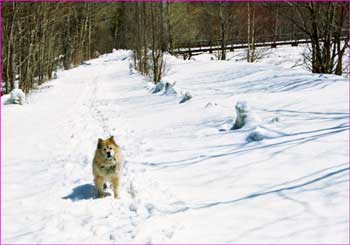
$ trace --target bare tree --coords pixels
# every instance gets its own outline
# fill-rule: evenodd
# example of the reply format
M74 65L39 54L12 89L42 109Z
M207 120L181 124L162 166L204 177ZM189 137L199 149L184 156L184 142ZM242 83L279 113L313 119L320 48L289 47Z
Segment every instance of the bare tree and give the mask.
M255 61L255 5L254 1L253 3L248 2L247 5L247 41L248 45L247 54L247 60L250 64L251 63Z
M311 2L309 3L288 3L292 6L297 18L293 18L289 15L289 19L302 31L311 39L311 46L310 54L304 58L310 63L311 72L315 73L324 73L342 75L342 61L345 51L349 44L349 36L347 33L349 22L349 17L347 9L349 8L349 2L326 2L322 3L316 2Z

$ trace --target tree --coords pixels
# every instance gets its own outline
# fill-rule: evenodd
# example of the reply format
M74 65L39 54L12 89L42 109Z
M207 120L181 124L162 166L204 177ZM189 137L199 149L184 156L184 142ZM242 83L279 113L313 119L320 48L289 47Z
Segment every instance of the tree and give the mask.
M326 2L322 3L316 2L311 2L309 3L288 3L293 7L294 13L297 17L295 20L292 16L288 16L291 21L310 38L311 42L310 50L310 54L305 56L306 60L311 63L310 68L313 73L323 73L341 75L342 73L342 61L345 51L349 44L349 36L347 33L349 23L348 21L349 17L347 9L349 8L349 2Z
M248 46L247 53L247 59L248 63L250 63L254 62L255 58L255 53L254 55L255 49L255 3L252 3L248 2L247 5L247 42Z

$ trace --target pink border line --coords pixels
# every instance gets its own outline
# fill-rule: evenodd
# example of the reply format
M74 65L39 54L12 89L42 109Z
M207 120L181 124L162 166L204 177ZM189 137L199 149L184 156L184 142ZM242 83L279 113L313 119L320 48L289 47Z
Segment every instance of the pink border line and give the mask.
M102 2L100 3L107 2L160 2L160 0L0 0L0 31L1 35L0 42L0 80L2 83L2 3L5 2L96 2L94 3ZM0 105L0 245L13 245L9 244L2 243L2 233L1 235L2 227L2 200L1 196L2 190L2 177L1 169L2 157L1 153L2 151L2 146L1 142L2 130L1 124L2 124L2 115L1 111L2 103ZM248 0L244 1L238 0L166 0L169 2L288 2L288 0ZM349 105L348 110L349 116L350 114L350 75L348 75L348 101ZM293 0L293 2L330 2L329 0ZM348 145L347 145L349 152L349 168L350 166L350 131L349 129L348 140ZM349 210L349 217L348 224L350 229L350 200L348 200ZM349 2L349 0L332 0L331 2ZM349 60L348 69L350 69L350 52L349 50L348 55ZM187 244L200 245L208 245L206 244L187 243ZM27 244L21 243L15 245L33 245L29 243ZM1 101L2 89L0 89L0 103ZM45 244L48 245L63 245L61 244ZM350 240L348 244L338 244L341 245L350 245ZM73 245L87 245L85 244L70 244ZM257 244L243 244L246 245L259 245ZM165 245L177 245L175 244L162 244ZM98 244L101 245L111 245L109 244ZM283 244L286 245L296 245L294 244ZM350 13L350 3L348 12ZM226 244L216 244L219 245L228 245ZM317 244L307 244L310 245L319 245ZM326 245L334 245L332 244L323 244ZM349 190L350 188L350 180L349 182ZM130 244L133 245L140 245L138 244ZM350 29L349 31L348 35L350 35ZM349 125L350 123L350 116L349 118ZM350 171L349 173L349 179L350 177Z
M0 35L1 33L0 42L0 79L1 83L0 96L0 245L2 242L2 198L2 177L1 179L2 174L1 170L2 162L2 146L1 142L2 136L2 124L1 126L2 119L2 75L3 71L2 66L2 2L0 2Z
M160 0L2 0L2 2L96 2L94 3L101 2L160 2ZM291 2L292 1L287 0L248 0L244 1L240 0L167 0L167 2ZM293 3L294 2L347 2L350 0L297 0L292 0Z
M348 101L348 112L350 116L350 48L349 46L348 49L348 59L349 57L348 64ZM348 161L349 161L348 165L350 168L350 130L347 132L349 133L348 138L348 143L347 148L348 146L348 153L349 153L348 157ZM348 199L349 210L348 225L348 231L350 234L350 200ZM348 3L348 13L350 13L350 3ZM348 37L350 37L350 29L348 29ZM349 115L348 117L349 121L348 122L350 125L350 117ZM349 182L349 191L350 189L350 180ZM349 180L350 178L350 171L349 173ZM348 21L348 26L349 24L349 19ZM350 241L347 242L350 243Z

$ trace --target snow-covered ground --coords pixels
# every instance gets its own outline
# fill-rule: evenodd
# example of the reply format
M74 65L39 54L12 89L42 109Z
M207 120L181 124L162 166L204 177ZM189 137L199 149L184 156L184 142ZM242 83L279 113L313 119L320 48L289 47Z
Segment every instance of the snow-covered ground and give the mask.
M175 90L192 93L193 99L180 104L180 96L148 93L146 80L138 74L129 74L129 51L116 51L68 71L59 72L58 79L46 83L27 97L28 105L2 105L1 112L2 123L1 130L2 155L1 162L1 243L260 243L349 243L349 86L346 79L339 76L312 74L302 69L293 69L267 61L252 65L244 62L210 60L209 55L196 56L196 60L185 61L167 55L167 72L165 80L176 81ZM122 147L125 159L120 200L115 200L112 196L96 200L92 179L92 159L98 138L113 135ZM230 130L235 119L234 108L237 101L245 101L255 119L250 125L237 130ZM254 131L264 136L262 141L250 141L248 136Z
M280 67L297 69L306 71L310 71L310 67L304 63L304 56L310 54L310 44L300 44L294 47L288 46L278 46L277 48L261 47L256 48L256 53L257 57L256 63L263 64L276 65ZM226 58L228 60L234 61L238 63L246 63L247 49L238 49L234 51L227 51ZM211 54L205 53L198 55L192 56L192 60L205 60L212 59L216 60L219 56L218 51ZM343 76L346 77L349 72L349 49L347 49L343 58Z

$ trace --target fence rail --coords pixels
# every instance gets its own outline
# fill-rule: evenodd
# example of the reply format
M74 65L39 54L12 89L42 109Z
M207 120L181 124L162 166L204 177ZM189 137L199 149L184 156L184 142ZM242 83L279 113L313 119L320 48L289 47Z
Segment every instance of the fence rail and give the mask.
M267 47L276 48L277 46L286 45L296 46L299 44L304 44L312 42L304 33L294 33L292 34L287 34L276 36L272 35L266 36L257 36L254 46L257 47ZM211 53L215 51L221 50L221 40L210 41L206 40L201 40L188 43L182 43L177 45L172 49L171 54L189 55L190 56L198 54L205 52L209 52ZM246 37L238 37L233 39L229 39L225 41L225 50L229 50L232 51L236 49L243 49L248 48L247 39ZM347 33L344 33L342 40L346 40Z

